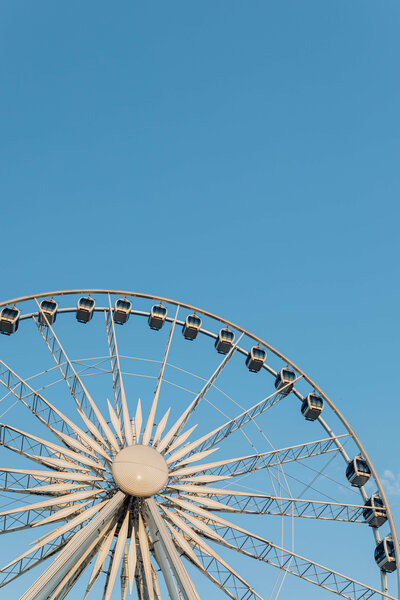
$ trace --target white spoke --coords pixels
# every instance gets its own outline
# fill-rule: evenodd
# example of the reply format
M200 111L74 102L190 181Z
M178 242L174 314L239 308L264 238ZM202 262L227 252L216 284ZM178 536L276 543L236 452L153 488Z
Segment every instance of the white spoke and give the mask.
M110 294L108 294L109 310L105 311L105 315L108 343L111 363L115 401L115 405L118 416L122 415L125 438L128 446L133 444L133 439L130 419L121 369L114 323Z
M92 561L98 550L103 540L108 528L108 523L100 529L98 534L91 543L88 548L85 548L77 551L74 562L66 576L62 580L51 596L48 597L48 600L63 600L67 595L79 577Z
M175 539L176 544L177 544L182 552L197 566L201 567L201 564L189 543L179 530L175 528L167 521L167 526Z
M104 501L94 506L86 509L81 513L72 519L66 524L57 528L44 536L33 542L31 547L25 552L2 568L0 572L8 569L13 565L20 561L27 556L53 541L64 534L72 530L79 525L80 525L89 519L104 506L105 501Z
M13 371L2 361L0 361L0 382L22 403L49 429L65 443L72 439L77 438L87 447L86 453L91 453L91 448L107 458L109 458L102 448L92 440L89 436L58 409L49 402ZM66 431L70 434L66 436Z
M0 588L5 586L26 573L30 570L44 562L48 558L58 553L74 536L75 532L71 532L66 536L61 536L60 539L41 548L37 551L10 568L8 571L3 571L0 576Z
M142 423L142 416L141 401L139 397L135 416L134 424L135 426L135 431L136 443L140 445L140 439Z
M174 441L181 431L192 414L196 409L202 399L213 385L233 355L239 342L244 334L242 334L237 341L205 384L199 393L170 429L166 435L160 442L156 448L161 452L169 447Z
M271 495L246 492L189 484L177 484L168 487L186 494L181 498L192 500L214 510L247 514L269 514L311 518L329 520L365 523L362 513L365 506L290 498L279 497ZM218 501L214 500L214 496L218 498ZM201 494L201 496L194 495Z
M105 491L103 490L91 490L89 491L84 491L76 492L59 496L56 498L18 507L14 507L6 511L0 512L0 516L8 515L12 514L25 512L29 510L35 510L53 506L62 506L71 502L75 502L89 498L95 498Z
M62 469L67 468L79 470L87 472L88 467L97 474L104 478L101 471L105 470L102 464L93 461L85 456L74 452L16 428L0 424L0 444L17 453L25 457L41 464ZM28 449L34 454L30 454L24 450ZM79 465L76 461L85 465L86 466Z
M197 424L196 424L185 432L176 438L176 439L173 444L171 444L165 454L169 454L173 452L173 451L184 443L197 427Z
M262 600L262 597L258 595L255 591L237 572L233 570L227 562L221 557L188 525L175 513L173 513L167 509L163 508L168 518L179 528L185 533L187 534L191 542L199 547L202 552L204 552L215 560L227 570L233 578L234 580L238 580L252 595L254 597ZM225 580L224 584L220 584L219 586L228 594L227 583ZM215 535L211 538L216 540ZM237 583L234 584L237 590ZM186 517L187 519L187 515L182 515ZM235 598L237 596L231 596Z
M104 597L104 600L110 600L111 596L124 553L128 532L130 510L127 510L116 541L115 546L110 565Z
M121 581L121 600L126 600L127 595L128 591L128 580L129 576L128 571L128 558L127 545L125 544L123 556L122 560L121 573L120 577Z
M39 493L44 493L45 489L52 490L48 486L59 485L64 485L68 487L75 487L98 486L98 481L102 481L101 478L82 473L72 473L49 471L18 469L3 469L0 469L0 491L23 493L27 490L32 490L37 489Z
M128 569L129 589L129 593L132 594L133 583L136 569L137 559L136 537L137 537L136 527L134 523L132 523L132 527L131 538L129 546L128 554L127 561L128 559L127 565Z
M196 465L180 468L171 471L170 476L175 477L191 476L204 473L208 475L226 478L235 477L260 469L267 468L289 462L300 460L327 453L339 451L334 441L339 438L327 438L325 439L298 445L287 448L260 453L238 458L227 459L206 464ZM345 434L337 437L345 437L349 434ZM189 481L189 477L185 480Z
M36 598L45 597L57 587L69 571L73 563L77 550L88 548L98 536L98 530L111 520L125 500L126 496L121 492L117 492L113 498L109 500L99 513L86 525L75 534L64 549L59 553L53 563L49 566L29 589L23 595L19 600L35 600ZM37 594L42 594L42 596L37 596Z
M91 574L89 580L83 600L85 600L87 596L103 570L104 564L109 553L114 537L117 526L117 524L115 524L109 533L106 535L100 548Z
M154 600L154 594L152 578L151 567L151 561L150 557L148 539L141 515L139 512L138 519L138 528L139 542L141 554L143 562L143 567L144 571L147 590L150 600Z
M50 324L45 325L41 325L37 319L33 318L38 328L65 380L77 405L78 409L82 410L90 420L92 420L98 429L102 429L108 442L116 453L119 451L119 446L112 432L97 406L76 371L72 363L68 357Z
M167 345L165 350L160 372L158 379L157 384L148 418L146 424L143 435L143 445L148 445L150 441L152 431L157 408L159 395L162 381L167 360L175 327L179 310L179 305L176 310L175 318L171 325Z
M202 460L211 454L220 449L218 448L213 448L198 453L192 454L183 458L187 453L186 448L184 447L174 453L166 460L167 464L171 464L179 460L179 466L183 465L183 464L187 465Z
M151 532L153 538L158 538L167 556L181 592L186 600L200 600L197 592L178 554L164 522L153 499L146 500L148 522Z
M186 447L188 454L197 451L203 451L215 446L219 442L247 424L273 406L282 399L286 397L285 390L290 384L287 384L278 391L276 391L251 407L205 435L189 444ZM292 384L302 378L302 376L298 376Z
M359 582L285 549L222 518L198 507L194 509L190 502L174 501L186 511L190 510L203 518L205 523L214 524L213 528L220 538L224 538L223 542L217 539L217 542L246 555L263 561L318 585L350 600L359 600L379 596L381 592ZM382 598L393 598L382 593ZM188 513L181 513L186 519ZM164 511L169 510L163 507Z
M168 408L168 409L160 421L156 429L156 430L152 444L154 446L156 446L159 441L167 423L171 408Z
M124 444L121 423L119 418L115 412L108 399L107 398L107 403L111 422L113 426L119 440L120 445L122 448Z
M56 522L60 520L64 520L70 517L76 513L81 513L82 509L92 502L91 500L79 503L75 503L71 506L67 506L66 508L57 510L57 511L48 517L32 523L32 528L41 526Z

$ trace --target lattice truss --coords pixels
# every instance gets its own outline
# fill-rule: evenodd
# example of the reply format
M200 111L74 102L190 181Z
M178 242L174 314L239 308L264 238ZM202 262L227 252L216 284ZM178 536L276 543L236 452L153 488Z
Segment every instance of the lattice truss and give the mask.
M54 435L54 443L5 424L0 424L0 445L37 464L34 469L1 468L0 473L1 492L46 496L46 499L12 507L0 513L0 528L5 533L51 525L50 531L36 540L22 553L0 569L0 586L4 586L52 556L52 561L20 599L60 600L66 597L82 573L90 566L91 571L84 598L93 595L94 586L102 573L106 573L102 600L109 600L118 582L122 600L135 589L139 600L154 600L161 597L158 578L162 575L170 597L176 600L199 600L199 595L186 567L190 564L232 599L250 600L262 597L224 557L223 549L227 549L273 566L350 600L392 597L279 546L231 521L233 514L275 515L363 523L362 506L284 497L230 489L230 482L249 473L338 451L338 438L334 436L282 449L212 461L212 455L222 441L258 417L287 395L284 388L194 440L196 409L236 351L237 343L175 422L169 422L169 411L159 415L159 394L176 320L172 323L155 392L148 414L143 415L140 400L132 413L129 409L125 393L110 302L108 310L104 311L114 390L114 407L108 402L108 415L102 414L49 323L35 322L71 393L82 427L66 416L4 363L0 360L0 383ZM157 495L147 498L130 497L115 485L111 470L112 462L122 449L135 444L150 446L162 454L168 465L169 475L166 485Z

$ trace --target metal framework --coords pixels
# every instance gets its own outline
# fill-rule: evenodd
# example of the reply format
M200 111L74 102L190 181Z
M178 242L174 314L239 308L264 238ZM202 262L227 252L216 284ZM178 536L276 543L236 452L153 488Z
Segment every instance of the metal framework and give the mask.
M0 424L0 446L30 463L28 468L2 465L0 469L0 493L19 499L0 513L1 533L9 534L21 530L31 531L47 525L46 533L32 542L21 554L0 568L0 587L5 586L35 567L48 565L19 600L61 600L67 597L89 565L93 563L84 598L89 597L104 571L103 600L110 600L119 580L121 600L133 594L134 582L139 600L159 600L161 595L158 577L162 576L169 597L175 600L201 600L192 572L193 568L231 599L255 600L263 597L229 562L227 550L275 567L283 574L288 573L348 600L391 599L400 597L388 592L386 572L381 571L381 589L322 565L239 525L224 516L272 515L290 520L307 519L346 523L352 528L365 523L363 513L367 493L360 487L362 504L339 502L258 492L246 485L255 472L264 472L280 486L286 464L312 465L316 457L342 455L346 463L350 459L344 446L350 440L367 463L383 504L382 510L388 520L396 564L400 553L395 524L384 489L366 450L339 409L299 367L265 341L225 319L187 304L156 296L117 290L64 290L18 298L0 304L0 308L12 304L33 303L33 311L22 314L21 321L32 320L72 397L81 425L45 397L43 391L35 388L0 359L0 382L17 404L27 408L34 422L45 430L52 440L8 424ZM94 309L104 315L114 402L103 406L94 396L60 341L56 327L40 308L40 298L87 295L105 297L105 305ZM174 316L165 317L169 330L152 399L135 403L126 393L123 365L119 352L112 303L113 296L159 302L176 308ZM215 329L199 328L200 333L215 339L218 334L214 325L229 327L236 335L236 341L185 407L169 425L170 409L161 409L166 371L176 329L185 323L177 317L184 309L202 315ZM218 426L211 420L200 437L194 438L199 406L202 410L219 378L237 354L246 355L245 340L258 344L295 373L294 381L237 411ZM248 439L249 424L260 429L260 418L276 405L285 402L288 395L303 400L303 386L318 393L346 432L337 436L322 416L317 419L329 437L286 447L244 455L232 451L231 441L241 434ZM127 451L142 452L143 447L165 465L167 481L149 495L131 491L117 477L117 458ZM230 454L211 462L208 457L226 444ZM262 369L263 374L277 376L277 371L267 360ZM149 475L153 458L148 458L145 475L153 485L155 475ZM225 483L244 482L241 489L227 489ZM131 314L147 318L149 311L133 309ZM381 539L379 528L372 526L374 539L378 544ZM73 313L75 308L68 306L57 309L61 314ZM37 501L26 503L22 498L38 495ZM320 467L313 480L325 476Z

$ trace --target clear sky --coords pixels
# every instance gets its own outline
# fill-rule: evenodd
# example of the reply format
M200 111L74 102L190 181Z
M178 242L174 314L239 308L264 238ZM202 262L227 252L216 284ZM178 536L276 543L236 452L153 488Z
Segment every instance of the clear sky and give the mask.
M237 322L269 341L311 374L335 401L357 430L385 481L400 526L399 409L398 377L399 327L399 168L400 150L399 5L398 1L342 0L327 3L319 0L173 2L91 1L59 2L0 2L0 174L2 274L1 299L47 290L86 287L133 289L187 301Z

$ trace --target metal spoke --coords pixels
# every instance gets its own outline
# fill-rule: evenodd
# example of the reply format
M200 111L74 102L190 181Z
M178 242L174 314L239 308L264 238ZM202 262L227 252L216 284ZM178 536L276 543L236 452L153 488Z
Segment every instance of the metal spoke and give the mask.
M176 514L164 508L164 511L168 519L177 527L182 530L182 534L187 536L196 554L197 560L194 564L201 569L204 574L209 574L211 580L231 598L239 598L249 600L262 599L238 573L232 569L228 563L221 557L196 533L192 527L183 521L183 519Z
M224 439L262 414L281 400L286 397L285 390L290 384L287 384L278 391L276 391L237 416L191 443L186 446L188 456L195 452L199 452L211 448ZM292 384L299 380L303 376L298 376Z
M0 571L0 588L5 586L26 573L33 568L44 562L48 558L56 554L71 540L75 532L73 532L68 535L61 536L60 539L43 547L30 556L18 563L12 566L9 570Z
M11 369L4 362L0 360L0 382L21 402L55 435L66 444L76 448L76 444L75 440L79 441L84 445L86 453L93 455L91 448L109 460L109 455L87 434L67 417L58 409L49 402Z
M160 544L167 556L172 570L181 592L185 600L200 600L197 592L176 550L173 542L168 532L165 524L159 512L156 504L154 500L151 498L146 500L146 506L147 508L146 515L152 538L158 540Z
M105 562L110 550L114 537L117 526L117 524L115 524L109 533L103 538L103 542L100 548L91 574L89 580L83 600L85 600L93 586L102 572Z
M16 493L36 493L43 494L49 492L56 494L58 489L64 489L92 486L98 486L98 481L102 481L101 478L80 473L72 474L69 475L64 472L44 471L17 469L3 469L0 469L0 491L4 491ZM67 486L64 488L56 488L53 490L48 486Z
M282 449L259 453L243 457L217 461L213 463L193 465L186 467L177 468L169 473L173 480L177 477L185 477L185 481L201 481L201 475L214 478L218 480L235 477L260 469L269 468L289 462L296 461L331 452L337 452L338 449L332 438L325 439L294 446ZM345 437L349 434L345 434L337 437Z
M89 460L83 455L77 454L75 459L74 453L37 437L10 426L0 424L0 446L3 446L25 457L38 463L57 470L70 469L75 470L79 470L85 473L89 470L91 470L104 479L103 471L105 467L99 466L91 461L89 466L87 462ZM75 460L79 459L79 465Z
M165 350L163 359L152 403L146 424L143 435L143 439L142 443L146 445L149 444L154 423L158 402L159 395L162 381L167 360L173 336L178 315L179 310L179 306L177 306L175 316L170 329L168 340Z
M2 568L0 572L9 570L13 566L20 563L30 555L58 539L69 532L73 531L91 518L92 518L95 513L99 511L106 501L100 503L84 510L79 514L65 524L60 526L54 530L38 539L33 542L27 551L22 554Z
M196 507L194 511L201 518L213 529L220 539L214 538L217 542L238 552L269 564L319 586L349 600L366 600L377 597L396 600L392 597L364 584L287 550L220 517ZM186 518L186 513L180 513Z
M79 376L57 337L52 327L46 317L47 325L41 324L34 316L33 319L35 323L50 351L78 407L96 427L99 431L104 433L103 439L106 438L105 446L108 450L110 446L117 454L119 450L119 446L111 430Z
M128 533L129 519L130 515L127 509L126 513L120 528L114 548L108 572L107 581L103 598L106 600L110 600L120 565L123 558L124 551Z
M69 571L52 594L47 600L63 600L68 594L75 584L78 579L90 564L100 547L109 527L108 523L100 529L99 534L86 549L79 550L76 554L74 563Z
M180 433L190 417L194 412L202 399L213 385L232 357L235 351L237 346L243 335L242 334L226 356L224 358L205 384L203 386L201 390L164 437L160 442L156 448L161 452L167 449L173 443L175 439Z
M359 505L346 504L291 498L278 497L272 495L215 488L198 485L182 484L168 486L180 492L187 492L180 498L196 502L213 511L232 512L247 514L267 514L294 517L299 517L338 521L365 523L362 513L365 506ZM194 495L201 494L201 496Z
M53 563L49 566L29 589L21 596L20 600L34 600L40 594L44 597L54 591L59 584L67 574L73 564L77 550L84 551L92 544L94 539L98 538L98 532L106 523L111 522L127 497L121 492L117 492L106 504L95 517L75 534L64 549L59 553Z
M123 425L125 438L128 445L132 445L133 441L131 422L128 409L124 385L121 370L113 316L110 293L108 294L109 310L105 312L105 318L109 351L111 364L115 402L115 408L118 416L122 416Z

